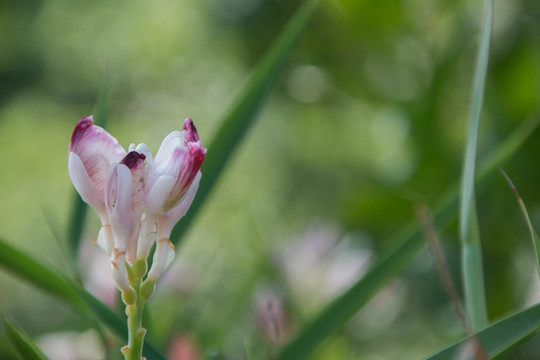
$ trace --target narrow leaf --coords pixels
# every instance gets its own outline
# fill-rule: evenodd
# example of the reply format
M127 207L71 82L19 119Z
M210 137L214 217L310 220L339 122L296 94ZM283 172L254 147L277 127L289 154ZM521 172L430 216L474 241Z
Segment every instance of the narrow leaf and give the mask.
M10 320L4 317L3 318L7 335L13 347L16 351L20 358L24 360L47 360L47 358L39 348L33 341L20 327Z
M313 319L306 324L297 336L282 349L277 358L281 360L296 360L305 359L323 340L346 324L383 286L396 276L416 257L425 244L417 223L411 222L390 242L391 247L385 251L364 276L347 291L328 305ZM476 180L478 181L484 178L498 165L510 157L523 143L538 125L540 118L533 118L523 124L517 129L486 158L478 172ZM453 185L436 203L433 213L434 222L438 229L442 229L455 218L458 207L458 185Z
M483 348L487 353L490 358L496 357L518 343L524 340L534 332L540 329L540 303L525 310L512 315L489 326L475 335L476 339L480 342ZM464 349L473 338L468 337L453 344L426 358L426 360L453 360L458 358L457 354Z
M488 325L483 278L482 257L475 201L474 181L475 173L476 153L483 96L488 64L491 35L493 23L493 0L488 0L485 15L475 72L468 131L463 171L460 210L460 236L462 244L462 270L466 308L470 319L472 328L476 331Z
M212 142L208 147L207 156L201 170L203 175L197 195L187 214L175 227L170 238L175 245L179 242L213 188L231 156L239 145L250 127L255 121L259 111L275 83L288 55L305 27L316 7L318 0L307 0L301 7L285 28L276 42L259 62L250 78L222 119L221 126Z
M26 280L37 287L59 298L79 310L83 309L84 305L76 292L61 278L52 270L20 251L12 247L4 240L0 239L0 266L20 277Z
M507 174L501 167L500 171L509 185L512 189L515 195L521 210L523 216L527 224L531 239L535 250L537 262L537 267L540 275L540 240L537 233L532 224L531 220L524 202L509 176Z
M20 251L13 248L0 238L0 266L2 266L16 275L28 281L35 286L62 300L72 307L93 325L92 320L96 318L123 339L127 341L127 327L124 321L109 308L79 285L74 281L64 276L59 274L38 262ZM158 351L147 342L145 340L144 353L148 360L165 360L164 356L160 355ZM93 314L94 318L89 318L89 313Z

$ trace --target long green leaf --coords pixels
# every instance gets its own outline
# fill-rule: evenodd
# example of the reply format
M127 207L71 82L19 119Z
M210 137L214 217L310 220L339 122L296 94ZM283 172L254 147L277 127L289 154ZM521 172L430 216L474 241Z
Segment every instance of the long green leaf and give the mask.
M175 245L179 242L213 188L229 159L241 142L250 127L255 121L259 111L276 81L288 55L305 27L316 7L318 0L306 0L285 28L276 42L258 64L254 72L231 106L222 120L216 136L208 147L207 156L201 170L203 177L200 184L197 195L187 214L174 228L170 238Z
M11 246L0 238L0 266L20 277L26 280L37 287L53 295L66 302L75 308L82 311L85 307L77 293L61 278L53 271L27 255Z
M39 348L33 341L20 327L10 320L4 317L3 318L7 335L13 347L16 351L19 356L22 360L47 360L47 358Z
M88 319L90 312L111 330L124 340L127 340L127 327L124 321L109 308L75 282L67 277L60 275L27 255L9 245L0 238L0 266L47 292L52 295L57 297L71 306L84 317L90 321L93 319ZM152 345L145 341L144 349L144 353L148 360L163 360L165 359Z
M525 204L517 189L508 175L501 167L500 171L512 189L515 195L521 210L523 216L527 224L532 243L535 250L537 262L537 269L540 274L540 240L536 231L532 223L528 212Z
M491 358L496 357L513 346L525 339L540 328L540 303L525 310L508 317L493 324L476 334L474 340L478 340L487 354ZM449 346L426 358L426 360L454 360L459 351L473 339L469 337L456 342Z
M476 331L488 325L483 277L482 257L475 201L474 180L475 174L476 153L481 111L488 64L491 35L493 24L493 0L488 0L485 15L475 72L468 131L463 171L460 210L460 236L462 244L462 269L465 302L472 328Z
M391 247L375 262L367 273L352 287L322 310L314 319L307 323L296 337L282 349L277 358L281 360L299 360L307 357L320 342L342 327L349 320L388 282L407 266L418 254L425 244L417 223L407 224L391 242ZM487 174L511 156L537 127L540 119L536 117L523 124L517 129L486 158L479 170L477 176L477 181L485 178ZM458 186L454 185L437 201L433 213L434 221L438 228L442 228L455 218L458 207Z

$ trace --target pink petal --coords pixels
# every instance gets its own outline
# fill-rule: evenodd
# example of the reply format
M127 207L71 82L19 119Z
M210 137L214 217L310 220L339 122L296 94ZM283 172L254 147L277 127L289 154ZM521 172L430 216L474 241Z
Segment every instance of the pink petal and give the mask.
M69 147L69 152L77 154L84 166L89 177L99 193L103 195L105 183L105 178L110 164L120 161L125 155L125 151L118 143L118 141L102 128L98 126L93 125L93 118L90 116L81 118L74 129Z
M200 143L196 142L197 143L188 143L187 154L179 150L175 152L173 156L177 156L181 161L180 167L177 176L177 180L175 186L171 192L168 201L165 205L165 208L169 209L175 205L184 195L188 190L199 171L205 158L206 149L202 147Z
M199 141L199 137L197 131L197 130L191 118L187 118L184 122L183 126L185 141L188 142L197 142Z
M195 127L190 119L186 119L183 126L184 131L180 132L176 131L169 134L163 141L161 146L148 171L146 194L146 205L155 213L165 213L177 205L184 196L192 184L196 176L200 169L205 157L206 149L202 147ZM168 194L164 193L165 186L154 187L164 176L175 179L174 185Z

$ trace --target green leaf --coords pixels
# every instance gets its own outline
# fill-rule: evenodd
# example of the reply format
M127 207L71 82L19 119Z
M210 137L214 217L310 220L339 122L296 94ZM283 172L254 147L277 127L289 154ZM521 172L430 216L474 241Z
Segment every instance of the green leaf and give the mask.
M510 178L504 170L500 168L501 173L505 178L509 185L512 189L515 195L521 210L523 216L527 224L533 246L535 250L537 262L537 268L540 275L540 240L537 233L532 224L531 220L524 202L517 189Z
M512 315L489 326L475 335L458 341L455 343L426 358L426 360L455 360L458 352L471 341L479 341L489 358L496 357L520 342L524 340L534 332L540 328L540 303L525 310Z
M275 43L260 61L252 75L222 119L221 124L216 136L208 147L208 152L201 171L203 175L196 197L189 211L173 230L170 238L175 245L179 242L214 186L230 158L243 139L251 125L255 122L259 111L275 83L288 55L314 11L319 0L307 0L301 7L285 28Z
M70 264L77 274L79 273L78 268L78 264L72 259L78 252L78 250L85 224L88 207L86 203L81 198L77 191L73 190L72 201L68 230L68 241L70 257L71 261Z
M12 247L4 240L0 239L0 266L31 283L37 287L49 293L66 302L75 308L81 310L85 308L84 304L76 292L61 278L52 270L18 250Z
M33 341L20 327L10 320L4 317L3 319L5 326L6 332L11 343L13 347L16 351L19 356L22 360L47 360L47 358L39 348Z
M62 275L57 274L56 272L41 264L27 255L9 245L0 238L0 265L14 274L28 281L32 284L54 296L64 301L76 310L94 326L93 320L96 318L123 339L127 341L127 327L124 321L109 308L79 285L74 281ZM145 340L144 353L148 360L163 360L166 358L153 347Z
M364 276L348 290L328 305L313 319L306 324L297 336L282 349L276 358L282 360L298 360L306 358L315 348L322 341L334 332L341 328L387 283L396 276L416 257L425 244L417 222L411 222L390 242L391 247L385 251ZM534 118L524 123L517 129L484 161L477 174L477 181L485 178L487 174L511 156L521 145L539 124L540 118ZM439 229L443 228L455 218L458 207L458 186L454 185L437 201L433 213L434 222Z
M493 0L488 0L485 15L475 72L468 131L463 171L460 208L460 236L462 244L462 271L464 287L464 294L466 307L472 328L476 331L488 325L483 277L482 258L475 199L474 182L477 144L485 81L487 72L491 35L493 24Z

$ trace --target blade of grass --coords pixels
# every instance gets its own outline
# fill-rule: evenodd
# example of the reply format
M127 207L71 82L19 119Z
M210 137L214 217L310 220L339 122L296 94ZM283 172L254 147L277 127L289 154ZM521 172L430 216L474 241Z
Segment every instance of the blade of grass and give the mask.
M386 249L363 277L347 291L330 303L313 319L306 324L295 338L290 341L278 354L277 359L284 360L298 360L306 358L320 342L342 327L387 283L408 265L418 254L425 244L417 223L411 222L404 227L390 242L390 247ZM477 181L482 180L494 169L512 155L538 126L540 118L535 117L528 120L517 129L484 160L477 174ZM442 229L455 218L458 207L458 188L457 184L447 190L435 204L433 214L433 220L438 229Z
M105 66L105 70L103 76L101 88L98 95L96 103L92 111L96 125L98 125L104 128L106 127L108 122L110 109L110 101L112 93L112 78L110 68L111 68L110 61L107 59Z
M78 310L84 309L84 305L76 292L70 287L52 270L18 250L10 246L4 240L0 239L0 265L20 277L26 280L37 287L49 293L66 302Z
M78 251L84 228L88 206L80 197L78 193L74 190L69 222L68 223L67 236L69 249L74 258L78 256ZM107 61L103 78L102 86L98 95L96 103L93 109L95 124L105 128L108 121L110 102L110 98L112 90L109 61ZM73 263L72 265L78 274L77 264Z
M485 351L472 330L458 291L453 280L442 246L436 226L433 223L430 211L426 204L420 204L417 208L416 214L420 222L422 231L428 245L428 248L432 256L435 268L437 272L443 289L446 293L453 306L454 310L460 321L465 334L468 336L472 335L470 341L472 352L477 360L489 360Z
M3 319L7 335L13 347L21 359L26 360L47 360L47 358L26 332L23 331L20 327L10 320L4 317Z
M56 297L62 300L72 307L94 326L92 320L96 318L124 340L127 340L127 328L125 322L109 308L79 285L74 281L64 276L59 274L20 251L10 246L4 240L0 239L0 263L5 269L26 280L35 286ZM145 340L144 353L148 360L164 360L165 358ZM90 317L90 313L94 315Z
M222 119L221 124L216 136L208 147L207 155L201 170L203 177L199 187L197 195L187 214L174 228L170 238L173 243L177 245L213 188L231 156L239 145L250 127L256 120L258 113L276 81L288 55L314 11L319 0L306 0L282 32L278 39L257 65L252 75Z
M540 303L520 312L492 324L475 335L479 342L480 342L490 358L496 357L522 341L540 328ZM426 358L425 360L454 360L459 351L471 341L471 337L467 337L454 343L451 345Z
M532 224L531 220L524 202L517 189L510 178L502 168L498 168L503 176L513 191L515 195L521 210L523 216L527 224L528 228L535 251L536 255L537 263L537 267L540 275L540 240L537 233Z
M42 203L42 212L47 225L61 253L61 258L62 264L61 268L64 272L68 273L72 276L78 276L74 273L75 267L74 260L70 252L66 247L66 243L64 235L59 232L62 227L59 222L52 214L49 207ZM57 265L59 269L61 267Z
M484 286L481 248L475 200L474 179L478 136L485 81L487 72L491 35L493 24L493 0L488 0L484 18L484 22L476 65L467 138L462 181L460 207L460 236L462 244L462 272L464 287L464 294L466 307L473 330L477 331L488 324Z

